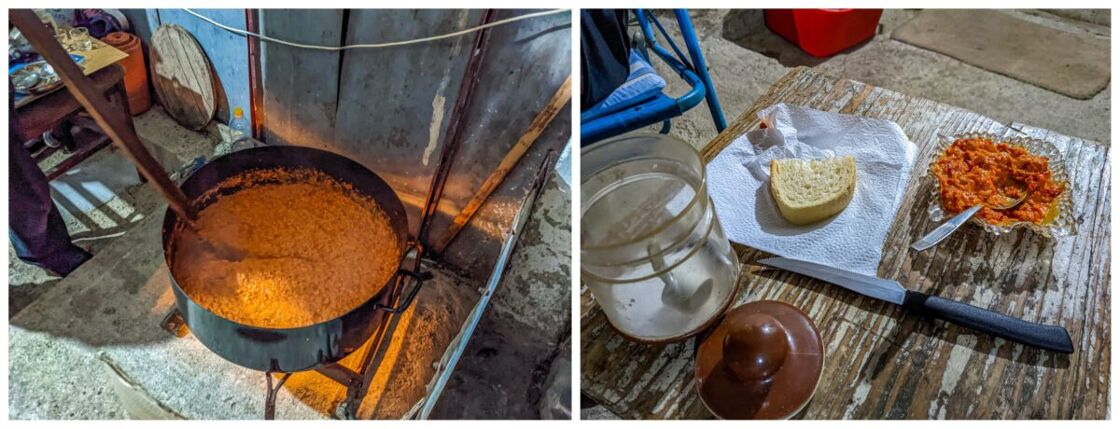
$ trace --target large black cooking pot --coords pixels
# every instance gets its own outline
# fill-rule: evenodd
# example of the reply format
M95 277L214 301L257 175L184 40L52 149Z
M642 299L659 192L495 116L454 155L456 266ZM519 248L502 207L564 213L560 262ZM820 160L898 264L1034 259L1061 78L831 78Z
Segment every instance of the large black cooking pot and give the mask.
M287 329L264 328L244 325L222 317L201 306L181 289L171 269L171 283L178 311L194 336L216 354L236 364L261 371L292 372L310 369L335 362L356 350L368 339L387 313L404 311L423 283L416 263L411 270L401 269L373 296L367 301L338 318L309 326ZM215 159L190 175L180 186L187 197L193 200L213 189L223 180L249 170L277 168L312 168L352 186L355 190L372 198L387 215L401 247L401 265L414 241L408 237L406 213L400 199L380 177L355 161L327 151L297 146L268 146L234 152ZM179 219L174 211L168 209L163 222L162 237L166 263L171 267ZM402 298L393 295L409 286L411 291ZM213 198L197 203L199 210L213 202ZM232 194L240 189L224 189L221 194ZM391 301L398 301L397 308L390 307ZM411 280L411 286L400 283Z

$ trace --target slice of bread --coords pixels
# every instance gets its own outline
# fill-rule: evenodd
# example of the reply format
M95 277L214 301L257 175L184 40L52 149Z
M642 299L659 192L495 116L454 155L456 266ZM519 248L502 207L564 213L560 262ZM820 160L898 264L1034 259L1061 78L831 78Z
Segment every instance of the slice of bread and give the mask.
M809 224L823 220L843 211L851 200L855 190L857 171L854 156L807 161L796 159L772 160L770 166L770 189L782 215L787 221L799 225Z

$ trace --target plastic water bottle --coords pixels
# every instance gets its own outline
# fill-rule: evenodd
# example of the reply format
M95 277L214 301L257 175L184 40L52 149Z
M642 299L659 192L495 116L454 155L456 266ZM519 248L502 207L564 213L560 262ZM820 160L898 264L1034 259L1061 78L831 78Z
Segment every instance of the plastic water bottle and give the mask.
M215 147L213 156L221 156L232 152L251 148L259 145L252 138L250 123L248 119L244 115L242 107L235 107L233 111L233 117L229 123L227 134L223 136L223 141Z
M250 139L252 135L248 118L244 118L244 113L242 107L235 107L233 111L233 117L229 124L230 130L230 142L236 144L244 140Z

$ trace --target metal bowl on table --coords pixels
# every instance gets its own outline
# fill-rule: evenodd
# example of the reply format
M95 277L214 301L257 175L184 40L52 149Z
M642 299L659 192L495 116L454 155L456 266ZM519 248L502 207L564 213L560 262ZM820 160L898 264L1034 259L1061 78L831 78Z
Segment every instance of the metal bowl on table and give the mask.
M32 89L40 83L40 76L37 72L25 68L21 68L12 73L11 77L15 90L19 93L26 94L30 94Z
M39 94L51 91L62 84L61 79L50 64L43 60L39 60L28 63L14 65L9 68L9 73L16 91L23 94ZM82 55L70 54L71 59L82 68L86 58Z

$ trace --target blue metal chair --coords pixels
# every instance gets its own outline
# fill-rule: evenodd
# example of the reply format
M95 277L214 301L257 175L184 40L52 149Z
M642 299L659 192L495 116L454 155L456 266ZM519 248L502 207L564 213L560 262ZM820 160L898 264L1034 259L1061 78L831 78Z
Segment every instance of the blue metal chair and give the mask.
M650 59L647 47L661 60L677 72L692 88L676 100L657 90L655 94L637 95L638 99L613 103L617 108L601 109L603 102L581 113L581 144L585 145L657 123L662 122L661 134L669 133L671 119L682 115L705 99L718 132L726 128L726 122L687 10L683 9L673 10L689 55L685 56L655 16L642 9L635 9L634 13L645 41L636 52L648 63ZM674 52L670 52L658 43L653 30L654 25ZM633 59L631 78L635 77Z

